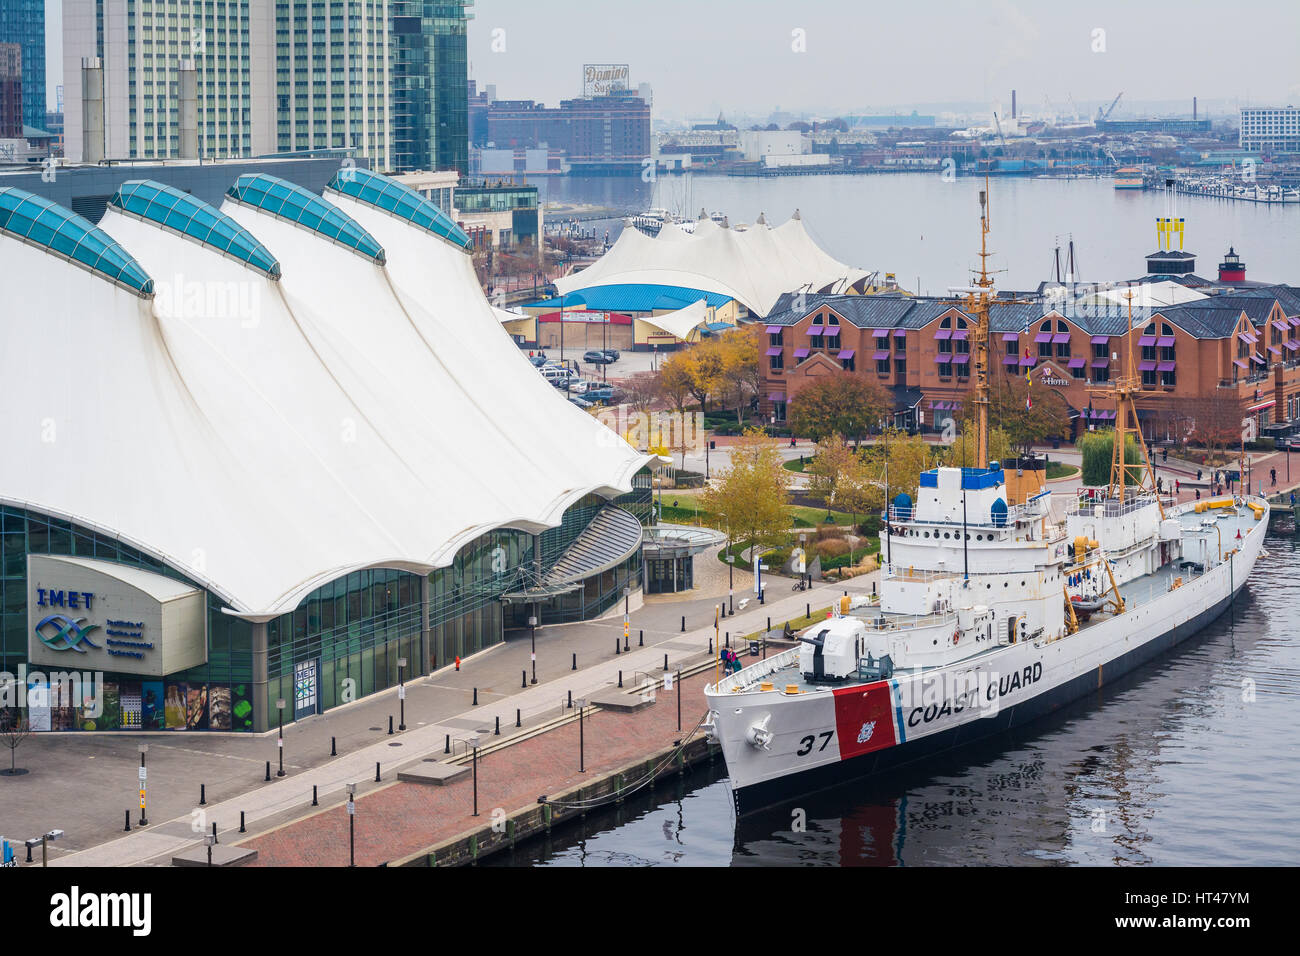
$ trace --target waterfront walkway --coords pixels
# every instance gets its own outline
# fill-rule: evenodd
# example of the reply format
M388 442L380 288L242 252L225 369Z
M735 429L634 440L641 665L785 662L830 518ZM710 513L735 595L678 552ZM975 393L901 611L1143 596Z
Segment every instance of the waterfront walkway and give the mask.
M463 663L461 672L445 671L407 683L406 732L387 735L388 717L399 715L396 688L284 728L286 778L276 778L277 755L275 735L164 734L158 735L35 735L19 750L19 762L33 772L6 782L5 834L15 841L57 826L67 837L50 847L51 865L114 866L168 863L174 854L197 847L215 822L223 846L237 841L241 810L251 839L321 809L311 807L312 786L322 807L342 802L346 783L358 783L361 795L386 790L401 766L443 757L448 734L464 754L464 740L476 731L493 731L499 717L503 736L515 732L516 710L521 712L525 730L562 716L570 692L578 699L615 687L621 669L626 683L662 674L665 654L673 670L707 658L716 598L708 596L680 602L650 602L633 614L630 651L614 655L614 639L622 636L622 617L541 629L538 638L538 685L520 686L530 651L527 633ZM490 756L494 779L517 778L528 799L561 789L576 771L575 723L548 732L552 739L528 748L512 747ZM736 615L723 620L720 630L747 634L803 615L806 605L823 608L846 591L870 591L875 574L838 584L819 584L810 592L791 592L789 579L772 577L766 605L738 591ZM646 754L663 744L656 727L668 719L676 732L676 708L670 692L655 705L632 716L598 713L590 724L608 743L588 741L594 761L623 761L625 744L644 734ZM132 809L132 833L122 833L124 809L135 806L139 741L149 741L149 827L137 827L138 809ZM695 725L704 709L697 682L688 682L683 708L684 730ZM480 765L481 807L509 806L513 791L489 791ZM434 801L433 794L408 798L398 795L378 800L370 812L362 798L359 813L379 813L385 801ZM467 779L449 786L441 799L460 800L472 787ZM431 836L427 821L419 823L418 841ZM199 784L207 783L207 804L199 806ZM330 757L330 737L337 737L339 756ZM272 782L265 782L265 760L272 766ZM274 840L266 845L269 859L277 852ZM567 764L554 755L574 751ZM374 783L376 762L380 764L381 782ZM479 705L472 705L473 688L478 687ZM578 654L578 671L571 670L573 653ZM638 647L638 632L644 631L645 647Z

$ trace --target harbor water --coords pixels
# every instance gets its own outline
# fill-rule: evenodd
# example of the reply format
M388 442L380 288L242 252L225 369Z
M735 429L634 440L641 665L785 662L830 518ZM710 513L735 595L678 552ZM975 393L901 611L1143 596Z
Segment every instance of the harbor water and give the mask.
M722 761L691 771L679 781L587 817L585 821L487 861L493 865L579 866L592 865L684 866L1029 865L1295 865L1300 859L1300 813L1295 798L1300 769L1295 717L1300 704L1300 653L1295 610L1300 603L1300 545L1294 537L1271 536L1248 584L1228 613L1168 654L1033 725L876 780L849 784L737 821Z

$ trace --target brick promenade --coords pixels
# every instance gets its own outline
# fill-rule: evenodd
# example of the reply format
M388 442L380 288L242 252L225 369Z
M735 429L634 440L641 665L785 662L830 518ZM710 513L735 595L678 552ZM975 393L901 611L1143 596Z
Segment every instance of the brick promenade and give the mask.
M479 818L473 817L473 784L469 776L445 786L399 782L358 796L356 803L356 865L372 866L416 852L441 841L490 823L493 810L499 808L508 813L536 802L537 796L560 792L684 738L703 716L702 687L714 679L711 671L683 679L671 692L657 691L657 703L636 713L601 711L589 715L585 722L585 773L579 773L579 729L576 721L480 758L478 768ZM349 858L349 826L345 805L341 804L238 844L258 850L258 866L347 866ZM681 733L677 732L677 696L684 686Z

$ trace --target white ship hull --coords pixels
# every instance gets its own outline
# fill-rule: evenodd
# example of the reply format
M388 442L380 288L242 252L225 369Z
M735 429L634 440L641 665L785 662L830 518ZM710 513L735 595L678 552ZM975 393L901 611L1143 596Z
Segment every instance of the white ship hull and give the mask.
M903 671L886 680L842 685L795 694L753 689L769 672L779 684L778 670L797 660L798 648L746 669L705 691L714 715L712 735L720 742L727 764L738 814L748 813L845 780L867 776L1022 725L1079 698L1189 638L1226 611L1252 571L1260 553L1268 524L1266 517L1250 525L1231 557L1178 587L1136 603L1124 613L1095 622L1072 635L993 647L971 658L917 674ZM759 743L752 742L756 725L767 733Z

